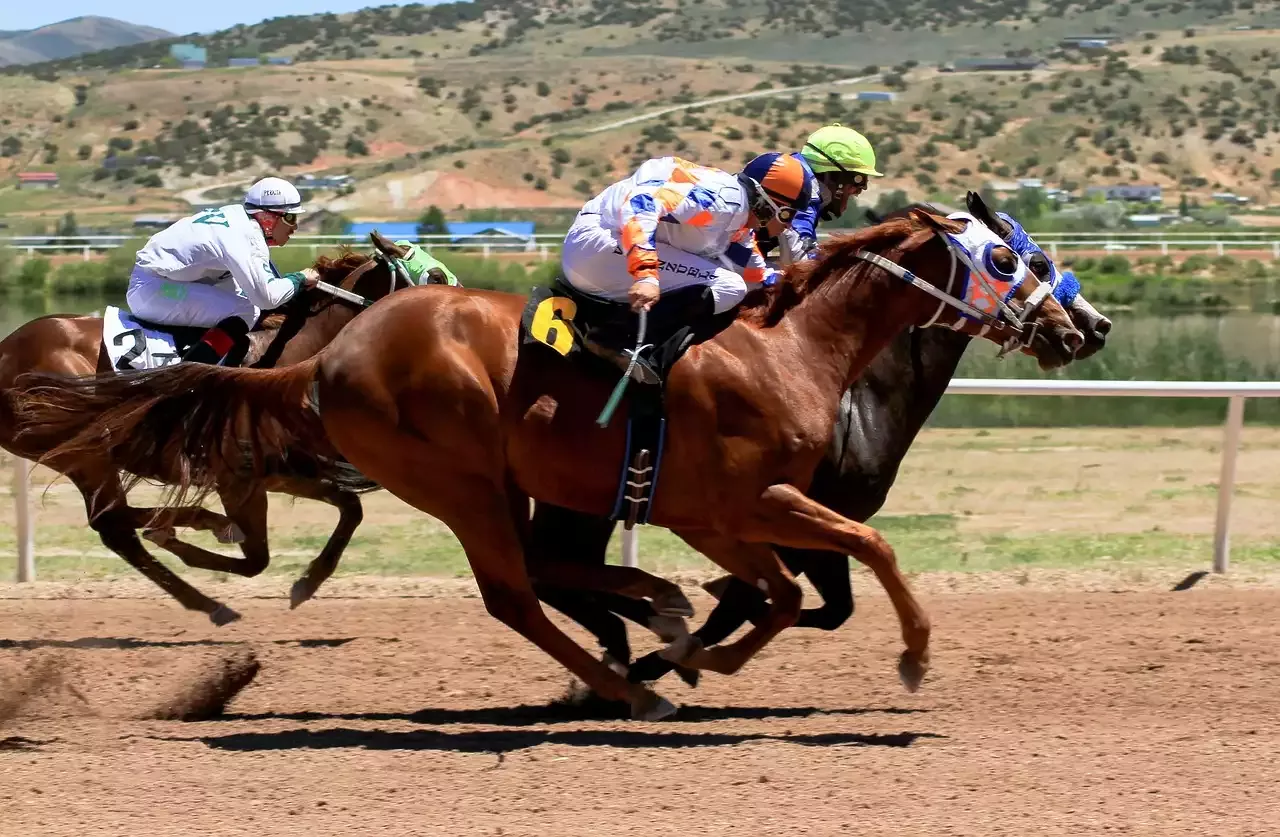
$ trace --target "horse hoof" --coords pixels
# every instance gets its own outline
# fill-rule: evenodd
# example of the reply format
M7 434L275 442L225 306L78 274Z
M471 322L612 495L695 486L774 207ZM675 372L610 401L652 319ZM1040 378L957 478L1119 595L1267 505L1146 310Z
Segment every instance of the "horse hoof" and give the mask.
M690 634L678 638L667 646L657 652L660 657L669 662L677 664L682 663L695 653L703 648L700 639Z
M696 688L700 680L700 671L696 669L690 669L676 664L675 671L682 681L692 688Z
M689 633L687 626L684 618L672 616L655 615L648 620L647 627L662 640L669 643Z
M673 715L678 708L669 701L653 692L646 690L643 697L632 704L632 719L642 721L658 721Z
M305 579L300 579L292 585L290 593L290 609L294 610L312 598L315 592L310 586Z
M921 661L919 657L910 651L904 651L901 656L898 668L901 681L908 692L913 693L917 692L928 670L928 664Z
M164 548L168 542L176 538L176 530L172 527L161 527L142 530L142 537L160 547Z
M214 528L214 533L215 537L220 544L238 544L242 543L246 540L246 536L242 529L235 522L229 522L225 525Z
M726 575L711 581L703 583L701 586L703 590L718 601L721 600L733 578L732 576Z
M652 604L655 610L660 616L679 617L692 617L695 611L692 604L682 591L677 588L660 594L652 599Z
M224 605L220 605L217 609L209 614L210 621L217 626L224 626L241 619L241 615L237 612Z

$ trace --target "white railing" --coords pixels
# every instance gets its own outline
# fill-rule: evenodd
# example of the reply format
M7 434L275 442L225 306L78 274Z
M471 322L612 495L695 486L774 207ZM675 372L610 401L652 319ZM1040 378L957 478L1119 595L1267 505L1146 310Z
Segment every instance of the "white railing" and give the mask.
M1234 252L1268 252L1273 259L1280 260L1280 234L1216 232L1212 234L1167 232L1153 233L1130 232L1096 233L1031 233L1055 260L1062 251L1096 251L1122 253L1158 252L1164 255L1174 252L1206 252L1221 256ZM535 234L527 238L502 235L469 236L463 241L454 242L451 236L442 234L407 236L433 250L461 252L479 252L486 258L495 253L535 253L544 261L560 249L565 232ZM114 249L148 236L148 231L132 235L52 236L0 237L0 246L19 250L30 256L53 251L80 252L85 261L91 260L92 253ZM368 240L366 235L296 235L285 248L306 247L314 254L343 244L356 245ZM833 233L822 232L819 237L825 239Z
M1029 396L1103 396L1228 398L1228 406L1217 495L1217 505L1213 545L1213 570L1217 573L1226 573L1229 562L1230 513L1233 499L1236 465L1244 417L1245 398L1280 398L1280 382L1186 382L1026 379L953 379L946 394ZM637 567L638 551L636 529L622 534L623 564Z
M1095 396L1228 398L1228 406L1218 488L1214 538L1213 571L1225 574L1229 563L1229 526L1239 445L1243 427L1245 398L1280 398L1280 382L1175 382L1043 379L954 379L947 390L948 394L1032 396ZM22 582L34 580L33 541L28 492L30 463L17 458L14 473L14 491L17 519L18 564L17 581ZM624 566L638 566L637 529L623 530L621 547Z

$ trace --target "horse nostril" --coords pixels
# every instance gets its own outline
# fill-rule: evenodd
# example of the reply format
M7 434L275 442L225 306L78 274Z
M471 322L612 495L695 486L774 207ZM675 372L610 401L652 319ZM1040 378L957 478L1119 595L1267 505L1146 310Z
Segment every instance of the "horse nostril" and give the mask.
M1099 336L1104 337L1109 334L1112 324L1110 320L1104 317L1103 317L1094 325L1093 330Z
M1071 330L1062 334L1061 338L1065 348L1074 355L1077 352L1083 347L1085 341L1083 336L1079 331Z

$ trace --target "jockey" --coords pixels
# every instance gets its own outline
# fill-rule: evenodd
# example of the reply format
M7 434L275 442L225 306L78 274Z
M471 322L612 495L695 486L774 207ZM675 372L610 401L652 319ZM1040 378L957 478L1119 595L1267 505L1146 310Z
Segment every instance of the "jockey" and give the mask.
M584 206L566 236L561 262L568 283L586 294L629 304L634 311L647 310L667 292L700 285L710 292L699 296L692 310L675 315L681 320L722 313L735 307L748 293L748 285L771 284L777 272L767 267L754 239L757 226L780 236L801 210L809 206L816 192L812 175L796 157L771 152L755 158L736 175L674 157L650 159L631 176L608 187Z
M278 308L296 295L301 288L314 286L320 275L312 268L282 276L271 261L268 247L285 245L297 227L297 214L303 211L298 190L284 179L269 176L251 185L241 205L234 204L206 210L182 219L152 237L138 253L125 298L132 315L158 325L204 327L210 329L182 360L216 364L226 359L229 365L238 365L248 347L248 333L264 311Z
M798 214L791 227L780 236L759 236L761 252L767 255L777 247L779 262L784 265L816 255L818 220L829 221L841 216L846 209L849 199L858 195L866 188L869 178L883 176L876 168L875 153L869 141L858 131L834 123L817 130L809 136L802 150L792 155L800 160L812 174L818 186L818 192L811 204Z

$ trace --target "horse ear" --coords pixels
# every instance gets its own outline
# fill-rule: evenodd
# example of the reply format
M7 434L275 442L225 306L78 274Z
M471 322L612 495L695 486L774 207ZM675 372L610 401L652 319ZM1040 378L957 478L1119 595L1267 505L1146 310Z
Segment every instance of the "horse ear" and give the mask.
M397 246L376 230L374 230L369 233L370 240L376 250L386 256L396 258L402 258L405 254L400 247Z
M980 194L969 190L966 196L966 203L969 213L1003 239L1007 239L1012 230L1011 226L992 211Z
M913 207L908 213L910 217L924 225L931 228L937 232L955 232L947 227L947 219L942 218L918 207Z

